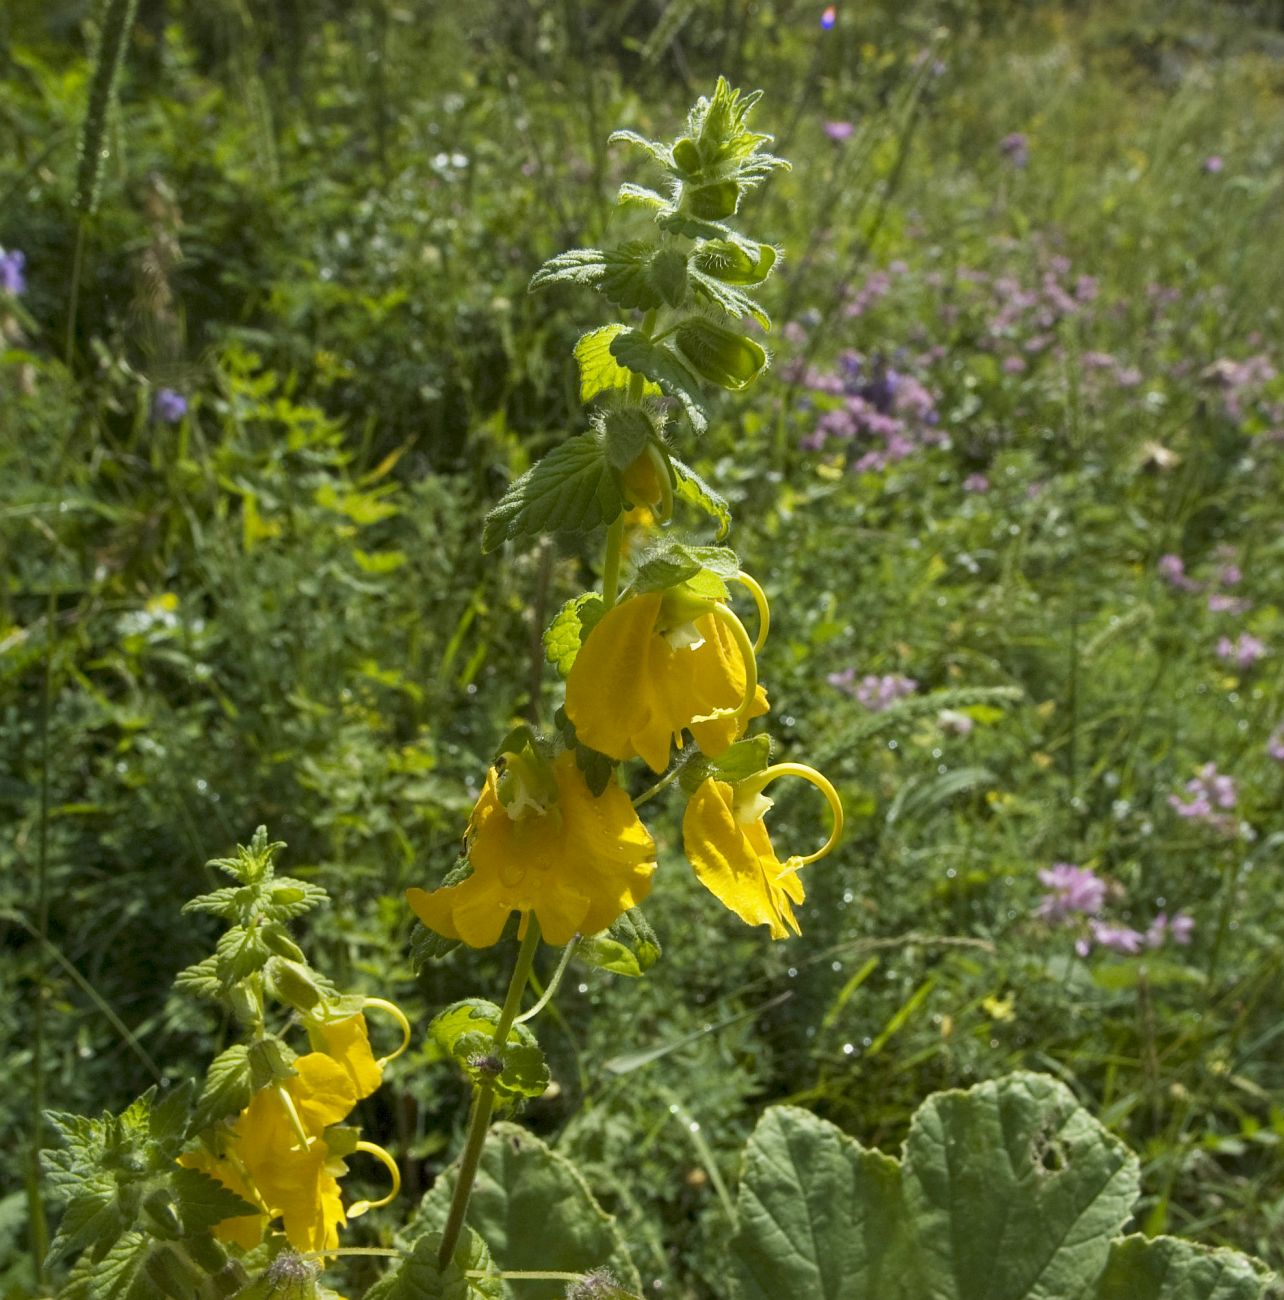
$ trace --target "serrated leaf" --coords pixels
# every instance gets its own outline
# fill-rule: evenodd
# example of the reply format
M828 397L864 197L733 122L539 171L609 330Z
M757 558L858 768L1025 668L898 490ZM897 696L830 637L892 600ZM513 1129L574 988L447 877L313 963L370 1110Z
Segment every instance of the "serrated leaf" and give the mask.
M170 1177L179 1216L186 1234L195 1234L211 1228L224 1219L258 1213L258 1209L210 1176L196 1169L176 1166Z
M632 379L632 372L620 364L612 353L612 344L619 335L628 331L628 327L618 323L599 328L581 336L573 352L580 371L580 396L582 402L587 403L600 393L618 389L628 389ZM662 391L658 383L648 381L643 388L643 395L658 395Z
M599 422L609 463L621 471L628 469L644 451L651 440L660 436L664 422L662 416L657 419L651 410L644 406L614 406L600 412Z
M697 270L693 266L689 274L689 281L697 301L717 307L733 320L740 320L748 316L755 320L765 329L770 329L770 318L758 302L736 287Z
M190 1078L168 1093L163 1100L151 1106L149 1117L149 1133L151 1138L167 1155L176 1156L186 1131L193 1089Z
M1093 1293L1093 1300L1258 1300L1264 1293L1270 1276L1251 1258L1230 1250L1209 1248L1172 1237L1147 1238L1133 1235L1114 1241L1105 1271Z
M88 1294L94 1300L155 1300L155 1293L143 1271L150 1247L149 1239L141 1232L130 1232L122 1236L98 1263L91 1280Z
M555 617L544 634L543 640L548 661L555 666L562 677L567 676L578 653L583 640L605 611L601 595L590 592L568 600Z
M728 535L732 519L728 503L716 492L691 468L675 458L670 457L670 462L676 478L675 495L702 510L717 522L716 540L721 541Z
M623 502L615 474L606 461L602 443L597 435L591 433L575 436L554 449L511 485L499 503L487 515L483 529L482 550L489 553L505 541L560 532L580 533L611 522L623 511Z
M591 248L580 248L568 250L546 261L531 279L528 289L532 291L560 283L570 283L593 285L599 282L606 265L608 254L603 250Z
M576 950L576 956L596 968L634 978L644 975L659 959L661 950L657 936L640 909L634 908L625 912L602 933L582 938Z
M627 143L642 150L655 161L668 170L673 170L673 160L671 150L664 143L650 140L631 130L621 129L613 132L608 138L608 144Z
M617 203L623 206L634 205L656 209L672 209L665 197L652 189L632 183L627 182L620 185L617 194Z
M236 925L223 934L216 945L217 969L224 986L229 986L240 981L262 969L270 958L271 953L257 927L247 927Z
M250 891L242 886L228 886L190 899L181 908L181 914L204 913L217 915L230 920L240 918L243 910L239 905L242 899L248 896Z
M252 1091L256 1092L293 1076L296 1072L291 1064L295 1055L283 1041L273 1036L267 1036L248 1045L247 1055Z
M688 546L678 543L663 543L640 556L629 589L636 594L666 590L683 583L694 586L698 594L711 599L725 600L729 594L725 582L739 572L739 559L730 548L720 547Z
M624 1238L614 1219L601 1209L584 1179L570 1162L525 1130L511 1123L495 1123L483 1148L473 1192L468 1204L467 1223L489 1242L496 1267L506 1272L554 1272L585 1273L605 1267L619 1283L637 1293L642 1284ZM439 1178L420 1206L419 1223L430 1230L444 1223L457 1172L452 1169ZM523 1300L563 1300L565 1282L522 1280L520 1293L514 1288L510 1294Z
M62 1169L63 1178L50 1181L56 1185L59 1192L69 1197L48 1253L48 1260L52 1262L83 1250L92 1249L98 1254L117 1239L128 1224L118 1200L116 1180L106 1171L83 1170L73 1175Z
M501 1016L500 1008L488 1000L473 998L454 1003L435 1016L429 1027L429 1036L441 1052L451 1058L474 1084L489 1083L501 1100L540 1096L547 1088L549 1076L543 1055L532 1031L524 1024L512 1025L503 1048L497 1048L494 1040Z
M594 288L615 305L628 309L654 310L664 306L679 307L686 298L687 276L687 257L678 250L635 239L610 250L576 249L560 254L546 262L530 283L531 290L558 283L574 283Z
M610 354L627 371L643 375L653 386L650 391L663 393L678 400L695 432L702 433L707 426L707 419L700 401L697 378L675 352L663 343L655 343L639 330L626 329L614 334L609 343Z
M446 1269L441 1269L436 1261L443 1237L440 1230L424 1234L416 1239L408 1254L394 1269L365 1293L365 1300L499 1300L505 1294L485 1241L474 1229L466 1228Z
M224 992L224 986L218 976L218 959L216 954L211 954L201 961L180 971L174 981L174 988L181 993L213 999L221 997Z
M254 1091L248 1047L244 1044L235 1044L223 1052L211 1063L189 1127L189 1133L196 1133L221 1119L238 1114L248 1105Z
M325 889L313 883L287 877L276 877L265 890L263 914L278 922L296 918L327 902L328 895Z
M822 1300L910 1300L898 1284L904 1247L900 1207L900 1166L894 1159L864 1148L829 1123L795 1107L772 1107L763 1116L746 1147L737 1207L737 1229L731 1241L731 1295L738 1300L777 1300L785 1296Z

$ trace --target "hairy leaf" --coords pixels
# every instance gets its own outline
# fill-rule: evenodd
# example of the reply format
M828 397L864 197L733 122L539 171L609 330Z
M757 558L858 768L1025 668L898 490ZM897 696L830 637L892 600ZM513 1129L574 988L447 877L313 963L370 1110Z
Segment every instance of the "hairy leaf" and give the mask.
M567 601L544 633L543 638L547 660L555 666L561 676L567 677L583 641L604 611L602 597L590 591Z
M675 493L679 498L696 506L714 519L717 525L716 540L723 541L730 531L731 515L727 502L716 492L691 468L675 458L670 457L670 462L676 478Z
M700 401L697 380L675 352L663 344L655 343L639 330L624 330L611 339L609 349L612 356L629 371L643 375L656 386L652 391L661 391L678 400L694 430L701 434L707 426L707 419Z

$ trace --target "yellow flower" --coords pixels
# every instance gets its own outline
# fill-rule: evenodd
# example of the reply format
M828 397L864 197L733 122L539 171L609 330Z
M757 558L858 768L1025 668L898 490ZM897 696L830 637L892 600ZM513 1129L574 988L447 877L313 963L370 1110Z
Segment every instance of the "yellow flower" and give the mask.
M338 1244L338 1228L372 1206L363 1202L344 1213L338 1179L347 1166L326 1142L325 1130L346 1118L358 1101L378 1088L382 1072L371 1054L364 1017L358 1013L319 1027L329 1052L312 1052L294 1060L295 1076L258 1091L236 1121L220 1155L204 1149L183 1154L178 1163L205 1172L258 1208L261 1213L225 1219L214 1228L215 1236L249 1250L259 1244L270 1221L280 1218L288 1241L298 1251L333 1250ZM381 1149L367 1142L347 1143L343 1149L373 1153L390 1171L396 1191L400 1179L394 1161Z
M679 587L668 592L650 592L628 598L610 609L587 635L567 679L566 711L582 743L619 761L639 756L658 774L668 767L671 743L682 744L682 729L689 727L703 752L715 758L742 734L749 719L768 712L766 693L758 684L754 651L740 622L722 602L692 598Z
M549 944L565 944L576 934L596 934L648 895L655 866L653 841L613 777L601 796L592 795L569 750L551 762L551 789L500 793L501 768L493 766L472 815L468 833L468 857L474 873L461 883L432 891L410 888L406 899L421 921L437 933L478 948L496 943L511 912L534 913Z
M767 925L774 940L801 933L792 905L802 903L805 896L798 869L824 856L833 849L842 830L842 810L838 795L828 781L813 769L797 764L778 764L734 785L710 777L700 785L688 803L683 822L684 848L700 882L747 925ZM763 819L772 802L761 793L766 785L781 775L796 775L817 786L825 795L834 818L830 837L820 850L804 857L792 856L783 865L777 858Z

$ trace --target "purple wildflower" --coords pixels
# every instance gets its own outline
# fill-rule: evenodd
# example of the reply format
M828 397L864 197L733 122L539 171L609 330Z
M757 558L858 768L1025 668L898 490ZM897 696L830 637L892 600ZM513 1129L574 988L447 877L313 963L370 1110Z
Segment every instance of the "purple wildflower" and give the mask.
M1207 157L1203 162L1202 167L1205 173L1212 174L1220 174L1224 169L1224 159L1219 155L1214 154Z
M1210 762L1203 765L1196 776L1185 785L1186 799L1176 793L1168 795L1168 803L1178 815L1188 820L1204 822L1216 827L1224 833L1233 832L1234 822L1223 813L1237 806L1237 794L1234 778L1218 772L1215 764Z
M0 247L0 294L15 297L21 296L26 291L26 281L24 271L26 260L25 254L19 250L6 251Z
M967 476L962 483L963 490L970 493L987 493L990 488L990 483L986 475L979 473L974 473Z
M1029 157L1028 139L1024 133L1014 132L1006 136L1000 141L999 148L1002 155L1015 167L1020 169L1026 167Z
M837 142L845 141L853 135L855 130L854 124L848 121L827 121L823 128L825 135L831 140Z
M1038 918L1056 923L1066 921L1076 914L1093 914L1099 911L1105 900L1106 883L1089 868L1081 868L1069 863L1056 863L1050 868L1039 870L1038 877L1051 891L1040 900L1034 914Z
M825 7L820 18L820 25L823 30L829 31L835 26L837 17L837 6L832 4Z
M1268 739L1267 746L1267 755L1277 762L1284 762L1284 723L1275 728Z
M1228 636L1222 636L1217 642L1216 655L1219 660L1232 663L1240 669L1246 669L1250 667L1267 653L1266 645L1261 640L1249 633L1243 633L1232 642Z
M1170 918L1166 912L1159 912L1147 930L1145 936L1146 946L1153 949L1161 947L1168 938L1180 946L1188 946L1191 940L1195 924L1194 918L1187 913L1181 912Z
M1181 557L1175 554L1166 554L1161 556L1157 566L1161 577L1175 588L1186 591L1199 591L1202 585L1186 575Z
M889 674L881 676L874 674L865 675L853 689L854 671L844 686L861 704L872 712L884 711L899 699L914 693L918 685L917 681L899 674Z
M167 424L178 424L188 412L188 402L184 396L172 389L164 387L157 391L153 403L153 418Z
M1107 922L1092 920L1090 924L1092 939L1098 945L1123 954L1135 954L1141 951L1145 938L1140 932L1129 927Z

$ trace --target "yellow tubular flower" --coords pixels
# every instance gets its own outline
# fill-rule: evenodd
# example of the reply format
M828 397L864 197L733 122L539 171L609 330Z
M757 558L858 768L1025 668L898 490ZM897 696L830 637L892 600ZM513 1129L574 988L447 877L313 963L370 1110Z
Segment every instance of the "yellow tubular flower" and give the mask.
M610 609L590 632L574 661L567 681L566 711L582 743L619 761L640 756L658 775L668 766L671 743L681 744L682 729L690 727L702 751L715 758L742 734L749 719L768 712L766 693L758 684L753 648L739 620L722 602L692 601L684 612L676 593L650 592L628 598Z
M316 1026L328 1050L299 1056L294 1062L295 1075L256 1093L237 1119L220 1156L204 1150L185 1153L178 1162L203 1171L260 1208L261 1214L226 1219L214 1227L216 1237L250 1250L259 1244L270 1221L280 1218L288 1241L298 1251L323 1251L337 1248L339 1228L346 1223L338 1179L347 1167L326 1143L325 1130L345 1119L359 1100L377 1089L382 1073L370 1050L364 1017L359 1014ZM395 1193L400 1180L390 1156L372 1144L359 1141L354 1149L376 1155L392 1172ZM374 1206L363 1201L352 1209L359 1214Z
M841 803L832 785L814 769L787 762L769 768L733 786L710 777L700 785L688 803L683 822L684 848L700 882L747 925L767 925L774 940L801 933L792 905L803 903L805 893L797 870L831 852L842 830L843 817ZM828 800L834 822L829 838L821 849L807 856L791 856L783 865L777 858L763 819L772 802L761 793L767 784L782 775L795 775L818 787Z
M410 888L406 900L422 922L437 933L478 948L496 943L512 911L536 915L543 936L550 945L566 945L575 934L596 934L648 896L655 867L654 844L625 793L611 780L601 797L592 795L571 751L565 751L550 765L556 797L541 809L521 800L500 801L499 769L493 766L470 821L468 857L474 873L461 883L432 891Z

